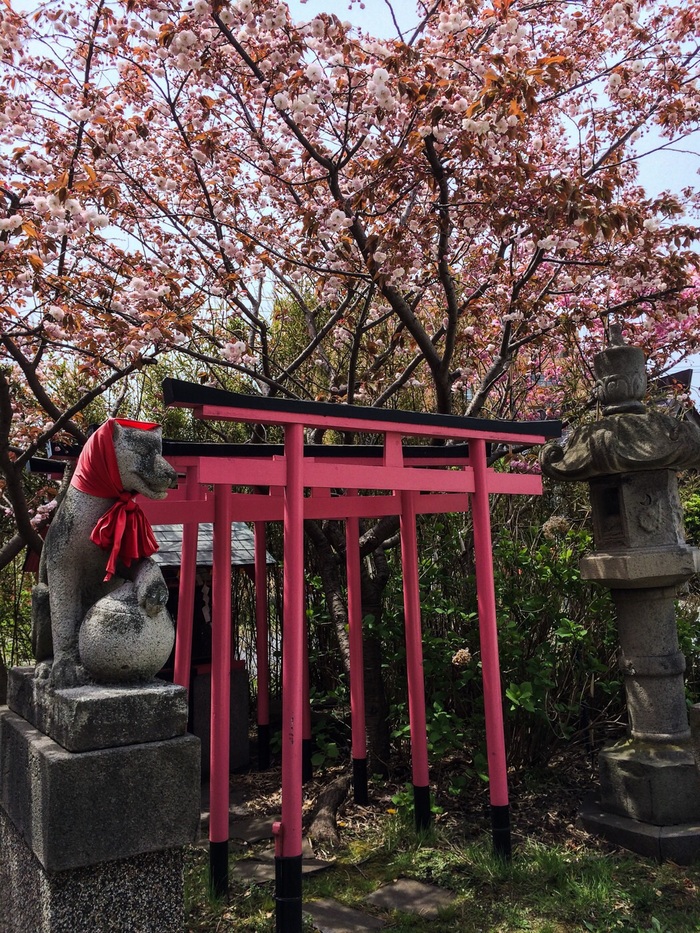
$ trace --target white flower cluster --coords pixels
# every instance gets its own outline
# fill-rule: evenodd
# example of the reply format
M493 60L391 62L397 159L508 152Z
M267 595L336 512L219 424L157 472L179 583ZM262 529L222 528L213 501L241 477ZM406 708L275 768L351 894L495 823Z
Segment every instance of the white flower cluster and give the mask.
M489 131L491 127L491 125L488 120L476 120L469 118L467 118L462 121L462 128L468 132L472 132L478 135L483 135Z
M609 77L607 85L607 91L610 96L615 97L619 99L624 100L630 97L632 93L630 89L622 86L623 80L621 75L614 71Z
M275 7L264 12L262 19L263 25L269 29L280 29L285 27L287 23L287 8L285 4L281 3Z
M57 323L49 321L44 321L43 329L46 335L53 340L59 341L66 339L67 335L65 331Z
M47 196L33 196L31 205L36 213L50 216L45 229L49 235L62 235L69 232L80 235L85 233L88 228L95 229L107 227L110 222L109 217L103 214L94 206L84 207L76 198L67 198L63 202L55 193ZM14 230L21 226L23 219L19 214L0 221L0 230Z
M324 76L323 69L319 63L313 62L306 67L305 74L310 83L317 84Z
M211 6L208 0L195 0L193 7L193 12L196 17L201 18L207 17L211 15Z
M181 32L176 34L173 39L170 48L171 52L174 54L184 51L196 45L199 39L193 30L184 30Z
M41 524L57 506L57 501L54 499L47 503L43 503L38 506L36 512L31 519L31 524L35 527ZM53 425L48 423L44 427L49 430Z
M219 245L222 251L228 258L242 261L245 255L244 251L240 247L238 243L231 240L223 239L219 241Z
M388 84L390 77L386 69L380 67L375 69L372 77L368 85L368 90L373 94L377 104L385 110L391 110L395 109L397 102L392 94Z
M157 288L152 288L148 281L139 276L135 276L130 280L129 284L134 293L135 297L148 300L157 300L169 293L169 287L166 285L162 285Z
M331 232L339 232L352 226L353 221L351 217L348 217L341 209L334 209L326 220L324 225L327 230Z
M23 105L17 102L6 105L4 109L0 111L0 129L4 130L16 138L22 138L29 127L28 113L23 111Z
M460 114L465 112L469 107L469 103L463 96L458 96L448 103L448 108L454 112Z
M353 335L345 328L339 328L334 335L334 344L337 349L342 349L351 347L353 343Z
M72 119L79 122L85 122L91 119L92 115L92 111L88 107L83 107L78 109L74 108L67 111L67 115Z
M12 231L22 226L23 220L22 216L18 214L14 214L14 215L0 219L0 231Z
M438 27L438 32L442 35L450 35L467 28L470 24L470 18L467 12L441 12Z
M550 235L537 241L537 248L547 251L553 251L557 249L575 249L580 245L578 240L571 238L560 238L554 235Z
M325 32L325 25L323 20L321 17L317 17L306 24L303 28L304 31L310 35L317 38L324 36Z
M230 362L235 363L240 363L243 359L247 348L245 342L238 340L240 341L226 343L223 349L224 358Z
M28 152L22 155L21 160L24 167L31 171L38 173L42 173L48 170L50 166L46 160Z
M638 15L638 11L635 3L630 0L624 0L624 2L616 2L606 14L601 18L605 26L614 28L618 26L624 26L631 22L637 21Z
M166 7L160 7L156 8L152 8L145 11L145 13L152 22L161 23L165 23L168 18L168 13Z
M23 37L20 32L10 20L0 16L0 49L4 50L9 52L13 50L20 50L23 45Z

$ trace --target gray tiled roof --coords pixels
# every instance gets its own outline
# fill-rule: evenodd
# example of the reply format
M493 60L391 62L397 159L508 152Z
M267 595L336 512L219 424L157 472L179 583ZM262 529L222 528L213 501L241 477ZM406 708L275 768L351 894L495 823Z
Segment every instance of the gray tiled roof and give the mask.
M180 566L183 528L181 523L171 525L152 525L153 531L160 548L153 556L154 561L162 566ZM232 566L254 565L254 535L250 528L243 522L233 522L231 528ZM211 566L213 562L213 525L209 523L199 523L197 558L197 566ZM267 552L267 564L275 563L274 558Z

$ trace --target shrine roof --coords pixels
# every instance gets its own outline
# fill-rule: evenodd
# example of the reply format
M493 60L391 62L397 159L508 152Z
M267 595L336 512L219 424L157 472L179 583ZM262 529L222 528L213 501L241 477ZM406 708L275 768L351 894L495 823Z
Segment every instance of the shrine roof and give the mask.
M152 528L160 549L153 555L153 560L159 565L169 567L179 567L181 563L183 524L154 524ZM244 522L233 522L231 528L231 562L233 566L253 566L255 561L255 546L253 531ZM197 567L211 567L213 563L213 523L202 522L198 526ZM275 560L270 553L266 551L266 564L274 564Z

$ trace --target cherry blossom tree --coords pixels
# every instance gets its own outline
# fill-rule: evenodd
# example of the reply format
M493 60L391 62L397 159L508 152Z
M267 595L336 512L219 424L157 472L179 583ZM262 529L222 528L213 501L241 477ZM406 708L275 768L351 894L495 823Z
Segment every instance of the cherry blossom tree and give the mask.
M214 383L233 377L245 391L377 405L418 403L440 411L528 418L550 413L576 418L591 383L588 362L613 322L645 348L657 373L699 347L696 194L691 188L650 198L639 183L638 164L648 149L683 145L700 117L698 0L678 4L652 0L435 0L418 4L414 29L381 40L356 31L332 14L297 23L280 0L49 0L28 14L8 2L0 16L0 160L2 296L0 303L0 455L4 501L16 528L0 550L0 567L26 544L38 550L43 516L29 496L22 469L47 440L64 431L81 441L90 404L107 394L114 409L125 402L123 390L148 363L169 352L188 355ZM370 528L363 544L368 553L387 534ZM329 530L313 531L333 550ZM374 565L374 581L381 590L382 568Z
M697 346L696 229L686 214L694 195L647 197L636 179L646 133L661 133L662 145L675 145L698 125L698 6L639 2L427 4L413 33L380 42L325 14L295 25L284 2L64 2L59 0L30 13L3 12L2 191L4 411L22 406L25 415L5 431L5 458L24 458L60 427L80 436L79 412L84 403L162 352L176 348L242 374L252 392L286 392L381 406L408 387L428 389L427 402L442 412L524 414L565 403L533 404L536 384L565 385L560 372L587 358L611 320L622 320L659 370ZM79 369L82 394L69 409L47 390L46 370L67 360ZM291 359L282 338L288 316L299 316L307 332Z
M476 414L484 409L514 414L507 375L517 360L538 374L565 354L586 358L612 320L622 319L659 368L695 346L694 230L678 197L647 198L636 181L638 155L651 128L673 145L697 126L697 4L676 7L627 3L567 4L433 4L412 36L386 43L353 35L333 16L294 26L283 3L196 4L184 13L165 4L134 6L131 38L122 71L129 123L111 147L120 146L119 165L134 204L133 224L152 241L167 222L177 265L194 251L210 294L231 307L232 332L219 334L222 354L254 375L258 391L280 390L382 405L410 383L431 387L433 407ZM294 360L278 359L270 349L265 283L305 317L309 341ZM120 138L138 154L148 148L131 125L137 120L142 137L159 139L162 164L154 179L137 159L126 160ZM294 380L309 357L318 371L316 380ZM184 185L167 176L174 164Z

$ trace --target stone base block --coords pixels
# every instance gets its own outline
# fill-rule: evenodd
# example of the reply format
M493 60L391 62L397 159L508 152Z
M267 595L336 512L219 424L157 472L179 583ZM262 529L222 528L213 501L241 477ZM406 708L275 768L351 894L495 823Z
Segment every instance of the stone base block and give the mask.
M684 865L694 863L700 856L700 821L666 826L651 824L615 814L603 809L596 799L591 799L584 802L581 812L581 820L587 831L633 852L658 861L670 861Z
M663 827L700 822L700 776L689 745L657 745L629 739L602 750L599 756L600 803L604 811L647 824Z
M190 734L163 741L76 753L68 751L4 706L0 711L0 805L47 872L64 871L188 844L196 839L200 810L199 740Z
M230 772L249 767L250 762L249 737L249 693L248 674L243 664L234 662L232 666L230 680ZM208 776L210 767L211 677L210 665L202 665L193 678L192 687L192 703L193 713L191 731L202 741L202 774Z
M9 708L69 751L78 752L142 743L149 743L184 735L187 727L188 706L187 693L183 687L158 681L146 684L113 686L92 685L48 691L44 682L35 680L33 668L14 668L9 672L8 691Z
M183 885L183 852L181 848L144 854L121 860L55 873L46 871L30 850L13 824L0 807L0 932L5 933L180 933L184 928Z

